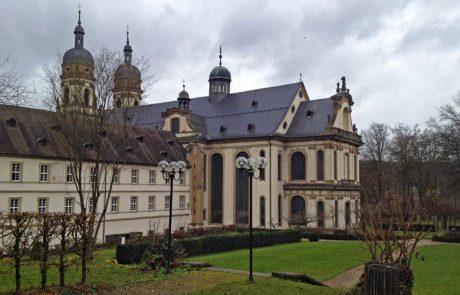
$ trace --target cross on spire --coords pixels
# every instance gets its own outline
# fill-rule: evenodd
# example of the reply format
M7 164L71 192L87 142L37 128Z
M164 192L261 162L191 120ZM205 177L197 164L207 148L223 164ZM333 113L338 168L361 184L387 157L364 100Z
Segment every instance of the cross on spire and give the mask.
M302 73L300 73L299 78L299 82L302 82Z
M183 88L183 91L185 91L185 80L183 78L183 86L182 84Z
M220 58L219 64L221 67L222 63L222 48L220 44L220 49L219 60Z
M127 37L127 44L129 44L129 27L127 24L126 29L127 27L127 33L126 31Z

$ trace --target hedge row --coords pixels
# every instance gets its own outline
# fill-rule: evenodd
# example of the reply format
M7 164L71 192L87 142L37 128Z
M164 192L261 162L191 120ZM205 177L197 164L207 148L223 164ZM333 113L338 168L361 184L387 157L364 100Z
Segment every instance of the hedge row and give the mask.
M179 245L183 247L187 256L193 256L241 249L249 247L249 233L233 233L235 234L212 235L178 240ZM257 231L253 232L253 247L260 247L286 243L300 242L302 236L298 230L280 230L278 231ZM116 257L119 264L126 264L139 263L145 250L151 249L151 245L147 242L140 243L120 245L116 247Z
M432 240L435 241L443 242L454 243L460 243L460 237L459 235L453 236L451 236L448 234L444 236L441 236L433 235Z
M194 256L228 251L246 248L249 248L249 233L238 233L230 235L212 235L194 238L179 240L179 242L185 250L187 256ZM301 239L301 233L297 230L280 230L278 231L257 231L253 232L253 247L259 247L268 246L285 243L299 242Z
M355 240L359 239L355 236L347 234L324 234L320 233L304 232L306 233L302 233L302 238L308 239L311 240L317 240L318 238L322 240Z

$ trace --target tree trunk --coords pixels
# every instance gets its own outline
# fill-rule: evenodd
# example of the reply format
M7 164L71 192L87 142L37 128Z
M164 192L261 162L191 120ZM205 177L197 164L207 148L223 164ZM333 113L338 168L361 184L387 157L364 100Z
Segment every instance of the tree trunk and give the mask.
M63 229L61 231L61 249L59 257L59 272L60 286L62 289L65 285L65 259L64 261L66 250L66 231L67 230Z
M19 293L21 289L21 283L20 264L21 260L19 250L20 252L20 242L19 237L16 237L15 243L14 246L14 252L15 272L15 276L16 292Z
M81 271L82 271L81 276L81 282L82 284L86 284L87 278L87 268L88 254L88 250L87 239L85 239L83 246L82 244L81 259L81 264L82 268Z

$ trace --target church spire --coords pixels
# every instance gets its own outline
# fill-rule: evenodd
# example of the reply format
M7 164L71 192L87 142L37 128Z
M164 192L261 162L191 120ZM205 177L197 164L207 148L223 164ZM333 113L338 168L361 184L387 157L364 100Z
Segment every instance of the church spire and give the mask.
M129 43L129 28L127 25L126 38L126 44L124 48L125 64L131 64L132 58L132 52L133 52L132 48Z
M81 11L79 7L78 14L78 21L77 25L74 30L75 38L75 48L83 48L84 35L85 33L83 28L81 25Z

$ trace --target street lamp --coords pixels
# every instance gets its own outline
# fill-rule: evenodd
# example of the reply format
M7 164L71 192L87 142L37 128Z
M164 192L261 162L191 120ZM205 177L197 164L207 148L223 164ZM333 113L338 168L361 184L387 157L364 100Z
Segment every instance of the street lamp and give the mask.
M185 162L181 161L176 161L178 162L173 161L169 162L163 160L158 163L158 165L161 169L161 172L164 180L167 181L169 180L170 187L169 206L169 218L168 239L167 260L166 271L167 275L171 273L170 265L171 259L171 241L172 231L171 233L172 225L172 213L173 201L172 203L173 197L173 184L174 180L179 181L183 176L185 172L186 166ZM176 178L176 174L179 176Z
M256 159L252 158L238 157L236 161L236 167L241 170L246 169L248 172L250 188L249 194L249 214L250 212L249 221L249 242L250 258L250 262L249 281L252 282L254 281L253 277L252 248L253 237L252 236L252 216L253 212L252 205L252 182L253 178L259 179L261 172L265 169L266 163L266 159L263 157L257 157ZM260 170L259 171L259 175L255 176L256 169Z

